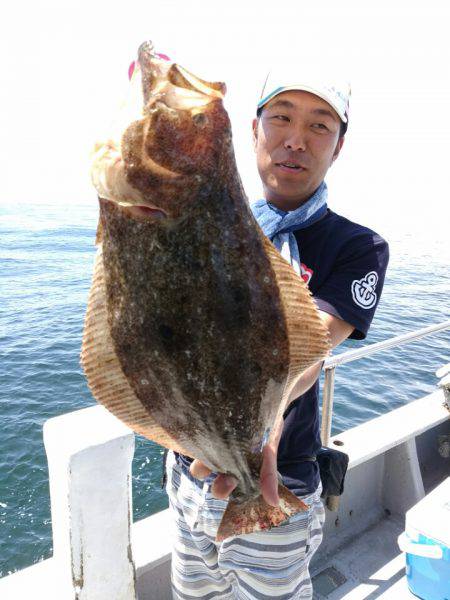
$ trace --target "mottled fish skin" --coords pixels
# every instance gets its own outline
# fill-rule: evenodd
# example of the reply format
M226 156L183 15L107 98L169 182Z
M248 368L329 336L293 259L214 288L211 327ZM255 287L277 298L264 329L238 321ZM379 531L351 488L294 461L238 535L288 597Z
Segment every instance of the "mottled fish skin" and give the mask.
M230 503L231 525L224 523L219 536L274 526L303 506L291 493L283 488L283 510L269 508L260 497L255 505L248 502L260 495L259 478L262 439L282 413L292 381L293 333L303 328L311 341L299 363L303 369L323 357L327 350L326 333L308 295L288 266L282 263L254 220L241 184L234 157L229 119L222 103L224 84L203 82L176 65L155 58L148 43L138 51L143 101L141 117L127 126L118 145L112 140L100 147L92 178L100 195L101 237L108 325L115 354L132 392L151 416L173 440L188 441L189 454L204 461L213 470L234 475L240 481L232 497L246 507L238 519L235 505ZM305 323L289 321L280 286L281 277L287 278L290 297L300 290L303 302L309 303ZM89 358L85 348L84 362Z
M289 349L282 309L274 275L251 216L236 210L226 189L216 189L199 201L188 215L175 226L136 221L111 203L102 203L103 248L110 329L116 352L124 373L137 396L149 411L174 437L184 434L199 448L196 458L202 455L215 470L231 473L246 482L246 493L256 486L252 476L249 482L248 454L258 450L265 430L274 420L288 374Z

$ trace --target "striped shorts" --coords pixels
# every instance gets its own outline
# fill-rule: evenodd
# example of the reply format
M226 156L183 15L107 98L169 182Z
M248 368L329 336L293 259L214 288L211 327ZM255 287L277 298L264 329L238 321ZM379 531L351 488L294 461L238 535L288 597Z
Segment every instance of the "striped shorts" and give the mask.
M212 476L200 481L192 477L186 467L178 465L173 453L169 452L167 460L167 491L173 517L172 587L174 600L209 599L269 600L312 599L312 587L308 568L310 560L322 540L322 527L325 516L319 489L314 493L302 498L309 506L309 510L295 515L281 525L270 530L232 537L216 544L214 538L228 501L215 499L211 493Z

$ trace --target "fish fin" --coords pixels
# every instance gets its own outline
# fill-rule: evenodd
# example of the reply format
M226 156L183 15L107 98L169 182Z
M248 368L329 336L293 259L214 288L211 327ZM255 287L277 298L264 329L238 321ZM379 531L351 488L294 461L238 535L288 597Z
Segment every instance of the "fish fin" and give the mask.
M103 226L100 215L99 218L99 219L96 232L95 244L96 246L100 244L102 242L103 238Z
M280 503L278 507L274 507L266 503L261 495L257 497L243 502L239 502L231 498L224 513L216 535L216 542L220 542L232 536L247 534L270 529L279 525L288 519L293 515L299 512L308 510L308 506L283 485L279 483L278 490L280 499Z
M108 325L102 247L99 246L95 263L92 283L89 296L84 329L81 356L81 362L91 391L96 400L103 405L113 414L136 432L155 442L172 450L185 454L190 455L165 429L155 421L142 404L127 381L115 352Z
M329 354L331 347L328 331L319 314L311 293L305 281L299 276L288 262L283 258L270 241L264 235L263 240L265 248L275 274L280 293L282 305L284 310L288 333L290 361L289 374L285 390L289 391L300 375L309 367L323 359Z

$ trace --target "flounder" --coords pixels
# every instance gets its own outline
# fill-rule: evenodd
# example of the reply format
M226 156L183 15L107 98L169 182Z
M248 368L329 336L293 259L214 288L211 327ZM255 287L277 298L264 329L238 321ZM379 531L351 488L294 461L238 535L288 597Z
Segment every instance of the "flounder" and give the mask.
M263 234L253 216L241 184L234 157L230 122L223 104L225 84L202 81L178 65L156 55L150 42L141 45L130 84L130 94L112 137L96 144L91 175L100 200L100 220L97 238L98 248L85 322L81 361L93 396L134 431L170 449L201 460L214 471L233 475L239 482L231 496L216 539L276 526L306 506L280 483L280 507L269 506L260 495L259 477L262 447L272 427L282 417L291 389L303 371L329 353L328 335L306 285Z

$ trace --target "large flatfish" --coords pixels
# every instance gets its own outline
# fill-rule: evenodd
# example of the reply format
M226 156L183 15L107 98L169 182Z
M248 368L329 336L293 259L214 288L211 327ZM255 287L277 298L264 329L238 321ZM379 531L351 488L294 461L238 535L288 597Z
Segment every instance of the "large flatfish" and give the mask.
M217 535L217 539L275 526L306 506L281 484L279 507L268 506L260 494L259 477L262 447L276 421L281 419L290 391L301 373L328 353L328 337L306 285L263 234L251 213L236 166L229 119L223 104L225 84L204 81L154 52L151 42L141 45L130 84L130 96L123 106L112 135L96 144L91 175L101 203L97 254L87 311L82 349L82 364L92 393L99 402L138 433L170 449L201 460L214 471L234 475L238 480Z

